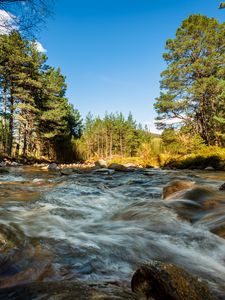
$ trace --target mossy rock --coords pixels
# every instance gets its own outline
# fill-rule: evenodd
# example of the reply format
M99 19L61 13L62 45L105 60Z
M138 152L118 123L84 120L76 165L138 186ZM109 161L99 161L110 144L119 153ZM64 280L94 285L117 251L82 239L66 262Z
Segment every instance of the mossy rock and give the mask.
M155 300L214 300L206 284L199 278L172 264L155 261L147 265L142 266L141 268L137 270L132 279L132 291L136 293L139 299L146 300L154 299Z

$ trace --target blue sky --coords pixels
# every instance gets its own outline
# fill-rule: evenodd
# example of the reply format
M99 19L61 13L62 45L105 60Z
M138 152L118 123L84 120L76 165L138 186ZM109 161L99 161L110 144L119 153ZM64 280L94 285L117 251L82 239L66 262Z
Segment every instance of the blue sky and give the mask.
M105 112L123 112L126 116L130 111L138 122L149 124L151 130L154 131L154 123L155 113L153 108L154 100L159 94L159 87L160 73L166 66L162 58L165 42L169 38L174 36L176 29L188 15L198 13L218 18L221 22L225 20L225 10L218 10L219 1L211 0L154 0L56 0L54 17L48 20L46 27L39 36L39 40L47 50L47 54L49 58L49 64L60 67L67 80L68 87L67 96L69 100L81 113L83 118L89 111L96 115L103 116Z

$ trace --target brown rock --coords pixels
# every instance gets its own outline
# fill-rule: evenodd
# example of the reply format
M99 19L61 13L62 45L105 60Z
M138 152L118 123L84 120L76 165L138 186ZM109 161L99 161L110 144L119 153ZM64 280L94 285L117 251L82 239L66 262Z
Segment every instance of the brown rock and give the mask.
M225 183L221 185L219 189L221 191L225 191Z
M71 175L73 174L73 169L65 168L67 169L61 169L60 171L61 175L68 175L66 176Z
M163 189L163 199L167 199L168 198L173 194L185 189L188 189L194 186L195 183L192 181L187 181L175 180L166 185Z
M136 293L139 299L146 300L154 299L155 300L212 300L213 298L206 284L199 278L190 274L182 269L174 265L166 263L158 262L152 262L151 264L142 266L141 268L137 270L132 279L132 291Z
M9 299L10 294L10 299L21 300L41 299L70 300L92 300L96 299L101 300L137 300L136 296L132 293L123 288L117 286L112 284L85 284L78 281L63 281L59 282L37 282L9 288L4 288L0 289L0 300L4 300Z
M130 171L129 168L128 168L125 166L121 164L113 163L109 165L108 168L111 169L116 170L114 171L118 171L129 172Z

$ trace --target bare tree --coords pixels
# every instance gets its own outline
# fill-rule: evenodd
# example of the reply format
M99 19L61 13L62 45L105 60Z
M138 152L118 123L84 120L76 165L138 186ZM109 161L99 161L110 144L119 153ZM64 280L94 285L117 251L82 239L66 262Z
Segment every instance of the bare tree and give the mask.
M26 34L32 34L42 27L47 17L48 17L52 14L53 4L53 0L0 0L0 32L4 33L8 32L13 29L17 29Z

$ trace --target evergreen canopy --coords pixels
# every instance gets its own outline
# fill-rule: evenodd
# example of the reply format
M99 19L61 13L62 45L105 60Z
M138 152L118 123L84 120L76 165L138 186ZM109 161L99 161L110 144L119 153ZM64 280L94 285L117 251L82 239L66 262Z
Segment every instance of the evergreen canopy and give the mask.
M192 132L200 135L206 143L212 145L216 144L219 145L224 144L225 134L225 74L224 70L225 52L225 23L220 24L216 19L200 15L190 15L177 30L175 38L167 40L166 45L167 52L162 55L167 63L167 69L161 73L161 95L156 99L155 108L158 114L157 120L165 127L171 126L168 120L181 121L180 124L184 124L189 127Z

